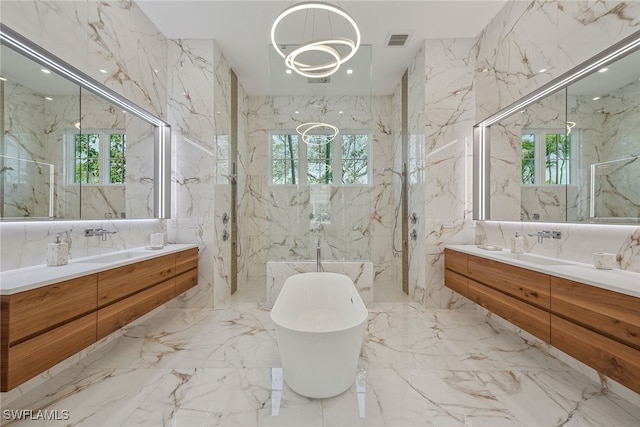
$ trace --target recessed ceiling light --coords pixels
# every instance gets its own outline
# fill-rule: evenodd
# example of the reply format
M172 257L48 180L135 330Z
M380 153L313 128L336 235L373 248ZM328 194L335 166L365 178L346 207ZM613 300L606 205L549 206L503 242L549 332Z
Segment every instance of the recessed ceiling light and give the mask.
M0 81L7 81L7 79L3 77L0 76Z
M104 74L108 73L107 72L107 70L101 69L98 71Z
M348 74L353 74L353 69L347 69L346 72Z
M605 67L600 69L597 71L602 73L608 71L608 69L609 68Z
M50 101L51 101L53 100L54 99L48 96L45 96L44 99Z
M597 96L595 97L593 97L592 100L595 101L600 99L602 97Z
M543 73L547 71L549 70L546 68L542 68L537 72L542 73Z
M157 73L160 71L157 69L152 70L155 72L153 73Z
M46 74L50 74L52 72L49 70L44 68L40 70L42 71L42 72Z
M295 114L299 114L299 110L298 112L296 109Z
M292 70L290 69L286 69L285 72L287 74L292 74Z

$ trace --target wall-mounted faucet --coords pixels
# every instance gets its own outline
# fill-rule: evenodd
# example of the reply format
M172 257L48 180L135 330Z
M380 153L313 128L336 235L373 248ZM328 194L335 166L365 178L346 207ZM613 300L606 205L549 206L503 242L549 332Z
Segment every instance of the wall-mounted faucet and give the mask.
M541 231L537 232L539 233L529 233L528 236L533 236L537 237L538 241L538 243L543 243L543 239L546 238L560 239L562 235L560 231L556 231L545 230Z
M114 234L118 232L116 231L109 231L105 229L100 227L101 228L93 228L85 229L85 237L97 236L101 236L101 241L106 241L106 236L109 234Z

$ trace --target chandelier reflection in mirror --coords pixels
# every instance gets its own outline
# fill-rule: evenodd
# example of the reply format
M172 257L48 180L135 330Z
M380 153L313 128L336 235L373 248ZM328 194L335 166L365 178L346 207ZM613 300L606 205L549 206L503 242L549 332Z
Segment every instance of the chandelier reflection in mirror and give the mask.
M319 122L309 122L297 126L296 131L301 135L302 141L308 145L322 146L328 144L336 138L340 130L335 126L330 124ZM314 130L323 129L330 129L331 134L309 134L310 131Z
M284 59L287 67L303 76L311 78L322 78L330 76L338 70L340 66L354 56L360 45L361 38L359 29L354 19L345 11L339 7L328 3L311 1L295 4L284 10L275 20L271 29L271 41L274 48ZM299 34L302 29L302 39L295 50L286 53L282 43L278 43L276 35L278 31L284 32L288 35ZM334 31L345 30L343 34L337 36Z

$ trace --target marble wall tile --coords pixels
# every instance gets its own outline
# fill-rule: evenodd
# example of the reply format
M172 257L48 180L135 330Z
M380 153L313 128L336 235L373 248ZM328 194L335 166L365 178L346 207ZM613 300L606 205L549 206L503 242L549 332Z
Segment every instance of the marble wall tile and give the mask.
M174 204L169 230L178 243L197 243L200 249L199 262L199 286L188 291L173 302L175 306L193 308L209 308L225 302L230 297L230 259L231 243L222 239L226 227L221 220L224 213L230 214L230 188L228 179L222 176L229 173L230 86L229 65L214 40L170 40L168 58L172 61L169 66L169 118L174 127L173 134L173 173L172 180Z
M239 200L239 224L242 253L240 260L241 282L247 280L261 284L266 280L264 266L267 260L310 259L314 256L315 241L320 237L326 259L371 259L373 250L380 259L381 271L386 271L385 280L395 280L394 275L388 269L395 259L388 251L392 225L386 221L393 208L388 195L389 184L393 178L390 173L382 173L382 168L393 165L391 144L390 97L301 97L278 96L274 97L249 97L247 104L247 137L245 146L239 146L240 181ZM331 220L323 225L322 231L314 230L315 222L309 219L315 208L316 188L308 186L273 186L269 184L269 133L271 129L293 130L299 124L318 117L307 116L309 110L314 111L321 110L322 118L332 122L342 129L371 129L373 137L371 152L372 182L370 186L332 186L328 190ZM375 225L375 238L371 231ZM269 238L264 240L265 230Z
M473 72L475 65L474 40L470 39L427 40L409 69L409 86L418 93L409 92L409 134L417 136L413 142L418 148L412 149L412 138L409 139L410 167L409 216L415 212L418 219L416 224L410 224L410 232L416 231L416 239L409 239L409 295L416 301L429 308L469 307L468 302L444 286L443 249L444 245L453 241L472 241L474 231L469 228L470 204L469 182L471 175L471 148L475 95L473 84ZM415 161L410 159L415 152Z

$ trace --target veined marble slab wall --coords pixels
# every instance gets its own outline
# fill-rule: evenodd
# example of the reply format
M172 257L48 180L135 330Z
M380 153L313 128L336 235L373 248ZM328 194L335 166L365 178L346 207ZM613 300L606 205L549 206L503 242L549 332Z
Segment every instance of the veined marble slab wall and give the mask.
M248 136L246 145L239 147L240 166L239 215L240 242L242 250L239 268L239 287L244 283L264 284L266 280L266 261L271 260L298 260L315 258L316 238L320 238L324 260L372 260L377 280L395 280L394 255L389 249L393 224L387 218L393 218L393 204L388 190L392 177L390 173L383 173L382 168L393 165L391 144L390 109L391 97L354 97L280 97L250 97L248 108ZM312 231L309 219L311 192L309 186L271 186L269 182L270 130L294 130L298 124L318 117L304 117L305 105L323 105L321 118L332 122L342 129L371 130L373 134L371 152L372 182L371 186L330 186L332 223L319 233ZM301 115L295 115L295 110L301 111Z
M0 2L0 15L4 24L146 109L162 118L166 117L166 39L134 3L127 1L4 1ZM72 242L72 256L77 257L141 246L148 244L149 233L165 231L165 221L159 220L92 221L0 223L2 236L0 261L2 270L41 264L45 262L46 244L52 242L56 234L61 233ZM98 238L86 238L83 234L84 228L101 227L119 231L103 242ZM100 69L108 70L106 74L100 73Z
M616 42L640 29L640 2L597 1L534 1L530 2L509 2L478 37L478 48L476 82L476 116L479 121L529 93L550 80L582 62ZM590 263L590 254L595 251L617 252L621 259L620 268L639 272L640 249L638 251L639 227L630 226L549 224L545 226L563 231L563 240L554 242L546 242L540 245L528 241L527 248L535 253L544 253ZM488 221L478 224L476 242L505 246L514 230L525 233L538 231L544 224ZM548 68L547 72L537 73L541 68Z
M190 290L171 304L178 306L194 308L211 308L226 301L230 295L230 241L224 242L221 237L224 227L221 219L224 212L230 213L230 187L227 179L222 179L222 174L228 174L229 149L230 107L230 77L228 64L214 40L170 40L169 45L169 119L174 137L173 155L174 167L173 185L174 209L169 226L170 235L177 243L197 243L200 249L199 264L199 286Z
M411 297L428 308L464 308L469 302L444 286L444 244L467 243L473 240L474 231L469 228L471 213L471 184L472 127L474 123L474 101L473 71L475 66L474 40L469 39L426 40L424 48L418 54L409 69L409 139L410 175L409 215L416 211L418 222L408 227L417 231L417 240L410 240L409 292Z

